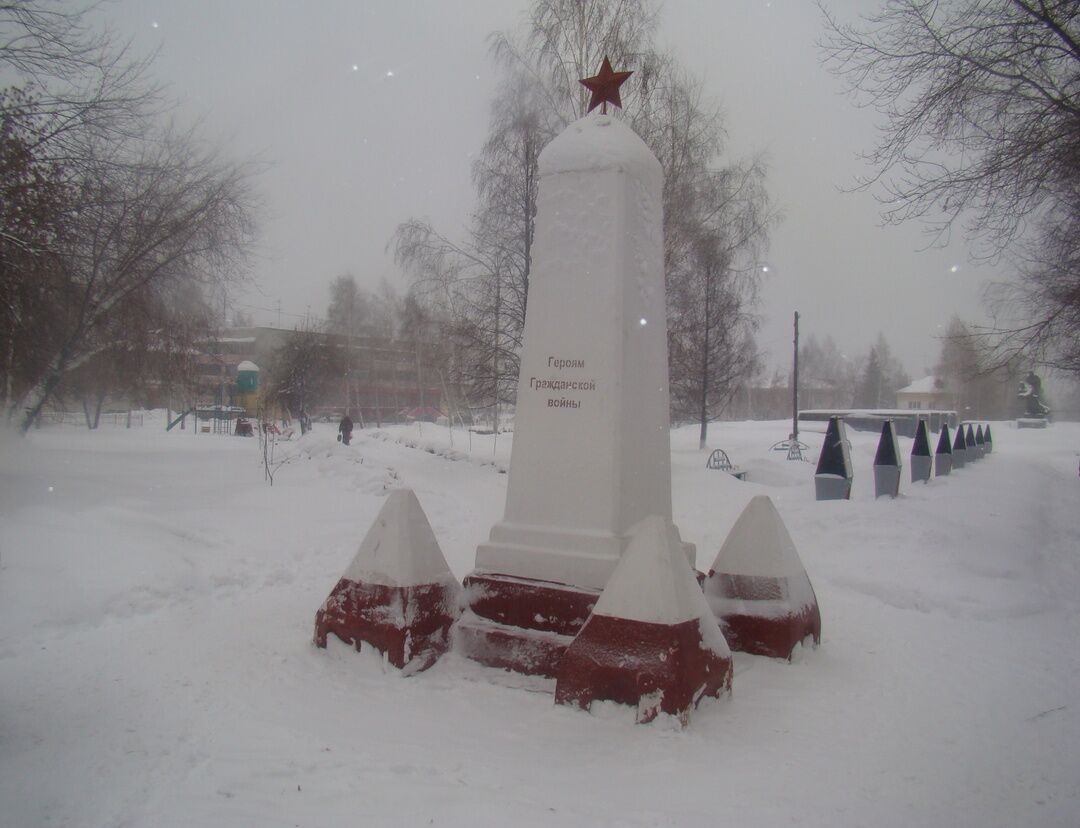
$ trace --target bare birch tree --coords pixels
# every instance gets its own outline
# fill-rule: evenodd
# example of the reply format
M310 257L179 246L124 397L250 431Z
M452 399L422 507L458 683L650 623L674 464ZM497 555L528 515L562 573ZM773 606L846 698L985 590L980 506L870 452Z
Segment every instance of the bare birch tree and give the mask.
M91 6L81 8L47 0L0 0L0 68L20 86L0 93L0 249L1 313L8 332L3 361L5 405L9 418L20 410L24 432L57 392L66 376L96 355L110 353L122 362L125 355L152 346L159 357L184 351L173 347L176 333L191 329L190 303L175 301L185 290L237 276L254 232L249 170L199 146L195 135L160 126L164 106L160 91L145 78L149 60L132 59L125 44L92 25Z
M163 135L139 142L136 147L100 147L95 159L84 159L88 173L81 179L72 208L46 255L54 273L57 302L52 312L59 323L54 348L19 405L23 413L22 430L28 429L57 388L64 375L100 351L128 337L142 321L119 312L138 294L164 295L183 283L208 284L238 275L253 234L252 202L247 171L195 148L190 135Z
M998 292L991 308L1000 316L995 330L983 331L983 340L997 350L996 364L1004 364L1022 354L1074 372L1080 369L1080 271L1076 267L1076 232L1080 227L1080 6L1073 0L888 0L881 11L850 25L825 12L829 33L823 45L829 67L847 82L855 98L884 116L879 142L867 155L876 172L865 184L881 187L885 221L924 220L936 240L945 239L954 228L963 229L977 259L1004 257L1016 266L1019 279Z

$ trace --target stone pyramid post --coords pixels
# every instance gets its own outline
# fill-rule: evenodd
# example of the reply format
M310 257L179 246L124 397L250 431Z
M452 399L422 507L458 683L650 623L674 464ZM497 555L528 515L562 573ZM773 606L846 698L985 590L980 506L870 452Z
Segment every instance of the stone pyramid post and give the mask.
M990 424L988 423L985 428L984 433L984 439L985 449L987 454L992 453L993 449L993 444Z
M901 470L901 462L894 422L887 419L883 424L874 462L875 490L875 497L887 496L895 498L899 493Z
M975 433L975 442L978 455L980 459L986 456L986 447L984 434L982 425L981 424L977 426Z
M972 462L981 458L977 447L974 429L972 424L968 423L966 427L965 441L966 451L965 459Z
M691 709L704 697L716 697L731 688L732 664L729 648L668 519L653 515L640 522L632 531L632 540L586 622L564 654L558 668L555 701L588 709L594 700L608 700L637 707L637 722L649 722L661 712L677 717L686 725Z
M850 499L853 475L849 446L843 421L839 416L830 418L815 473L816 500Z
M949 430L949 426L946 422L942 422L939 438L936 449L935 456L936 472L938 476L944 476L949 474L953 466L952 442Z
M672 522L665 291L663 266L662 169L650 150L625 122L609 115L591 114L571 124L541 152L533 265L519 379L514 441L504 516L477 550L474 571L465 579L470 608L456 628L455 639L463 653L483 664L554 677L560 656L582 625L629 544L629 529L650 514ZM693 565L693 546L681 545Z
M792 540L777 510L768 496L756 495L746 506L722 546L704 583L704 592L709 605L718 618L729 645L734 650L790 660L795 646L810 636L817 645L821 636L821 619L815 593Z
M358 650L363 642L384 653L391 664L411 672L418 672L433 664L449 646L449 630L459 611L459 585L451 573L422 508L412 490L401 489L391 492L361 544L356 555L316 615L315 644L326 648L328 634L332 633Z
M962 423L957 426L955 439L953 443L953 464L954 468L963 468L968 458L964 426Z
M931 479L933 462L929 442L927 420L919 419L910 457L911 467L911 483L920 481L927 482Z

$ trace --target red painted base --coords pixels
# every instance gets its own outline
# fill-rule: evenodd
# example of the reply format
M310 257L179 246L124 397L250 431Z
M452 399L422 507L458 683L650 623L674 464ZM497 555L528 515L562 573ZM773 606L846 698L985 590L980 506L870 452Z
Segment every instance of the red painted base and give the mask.
M599 591L502 575L472 574L464 580L468 606L471 611L455 627L455 648L465 656L487 666L511 670L525 674L555 678L564 651L586 622L599 595Z
M703 644L699 622L696 618L679 624L667 625L594 615L567 649L559 665L555 699L556 703L574 705L587 709L594 700L609 700L638 707L638 722L650 722L660 711L678 717L685 723L691 709L705 696L715 697L731 689L732 663L730 657L721 657Z
M469 613L454 626L453 637L455 651L464 656L485 666L507 670L532 676L556 678L559 662L573 638L550 633L531 631L518 627L496 624Z
M705 588L706 597L712 605L731 650L790 660L796 645L811 636L817 645L821 637L821 617L815 596L811 603L796 607L786 600L792 593L786 578L733 575L710 572ZM754 602L769 602L768 613L762 605L761 612L755 613Z
M430 666L448 649L450 628L458 613L456 590L443 584L400 587L361 583L341 578L316 616L314 641L318 647L326 647L327 635L331 633L360 650L362 641L386 654L389 661L397 667L419 672Z

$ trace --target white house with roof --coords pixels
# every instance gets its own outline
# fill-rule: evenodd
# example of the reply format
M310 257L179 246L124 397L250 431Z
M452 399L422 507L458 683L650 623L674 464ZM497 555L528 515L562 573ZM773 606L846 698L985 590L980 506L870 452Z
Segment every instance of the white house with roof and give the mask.
M896 392L896 405L897 409L916 410L935 410L951 408L951 395L947 393L944 382L940 378L930 375L917 380Z

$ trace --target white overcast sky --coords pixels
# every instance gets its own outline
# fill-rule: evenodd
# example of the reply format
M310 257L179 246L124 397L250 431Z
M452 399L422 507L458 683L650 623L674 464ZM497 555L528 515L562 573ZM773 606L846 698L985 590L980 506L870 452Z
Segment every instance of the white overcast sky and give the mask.
M138 51L159 50L153 72L182 102L182 118L201 117L204 132L237 158L256 155L267 165L258 182L265 204L261 249L252 271L258 287L234 301L261 324L276 324L279 301L282 324L291 326L305 314L324 315L331 278L348 271L372 288L384 275L402 290L407 286L386 248L396 224L411 216L427 217L448 234L459 234L473 205L469 165L483 141L495 78L484 39L491 30L516 28L528 4L522 0L118 0L104 9L119 34L132 37ZM852 360L862 357L881 331L914 379L933 367L943 327L954 312L967 319L982 319L982 287L1005 273L971 265L962 241L930 251L918 225L882 229L872 195L840 191L867 169L857 155L873 143L875 113L856 108L820 64L821 17L811 0L670 0L662 9L658 45L672 48L726 113L730 158L765 150L770 160L769 190L786 215L773 237L761 309L763 325L759 340L771 366L789 367L792 311L800 310L802 334L831 335ZM874 0L830 0L829 8L848 19L878 6Z

